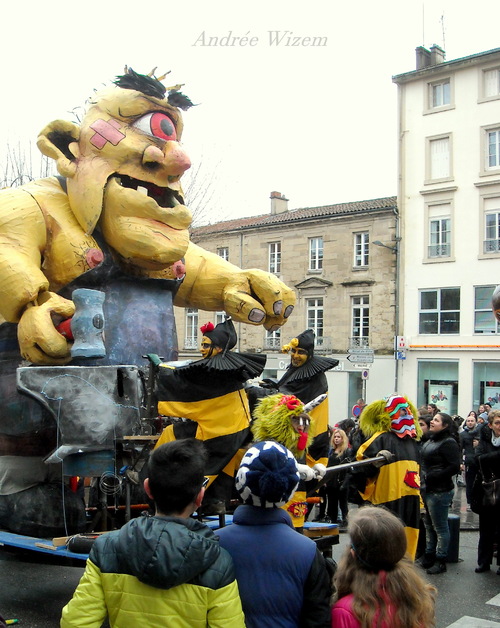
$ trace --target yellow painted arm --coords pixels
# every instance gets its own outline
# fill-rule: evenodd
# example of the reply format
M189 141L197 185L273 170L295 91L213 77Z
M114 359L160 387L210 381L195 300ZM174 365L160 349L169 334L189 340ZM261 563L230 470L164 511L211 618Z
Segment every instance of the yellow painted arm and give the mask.
M21 189L9 189L0 191L0 313L8 322L18 322L26 305L35 300L39 292L49 289L49 282L41 270L42 254L46 244L46 232L43 214L33 197Z
M257 325L263 324L266 329L273 330L284 324L293 310L295 303L295 293L273 274L257 269L243 270L194 244L190 243L185 256L186 270L186 277L175 299L175 305L183 307L194 307L212 311L224 310L236 321Z

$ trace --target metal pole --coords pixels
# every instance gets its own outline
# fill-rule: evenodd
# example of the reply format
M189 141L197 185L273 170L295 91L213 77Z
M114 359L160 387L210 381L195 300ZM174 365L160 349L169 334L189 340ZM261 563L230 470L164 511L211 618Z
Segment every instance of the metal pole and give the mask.
M327 482L329 478L327 476L332 473L337 473L359 467L370 465L383 466L393 461L395 456L395 455L386 450L381 450L376 457L364 459L363 460L346 463L326 468L326 473L316 486L307 493L308 496L315 494L318 488Z

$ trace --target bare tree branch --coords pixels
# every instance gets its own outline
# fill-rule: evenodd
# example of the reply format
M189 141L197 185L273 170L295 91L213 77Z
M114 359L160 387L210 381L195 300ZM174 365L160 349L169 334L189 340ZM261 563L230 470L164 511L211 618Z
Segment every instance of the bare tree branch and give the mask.
M7 143L5 151L5 155L1 162L0 169L0 188L13 187L17 187L39 178L44 178L55 174L55 164L52 160L36 151L35 157L33 157L33 146L30 141L27 147L18 142L17 145L13 146Z

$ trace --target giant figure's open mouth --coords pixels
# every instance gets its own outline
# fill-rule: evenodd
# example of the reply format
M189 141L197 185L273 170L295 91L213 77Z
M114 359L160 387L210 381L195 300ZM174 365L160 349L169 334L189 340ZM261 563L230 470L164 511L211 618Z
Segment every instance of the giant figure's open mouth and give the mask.
M134 189L153 199L160 207L168 208L172 208L178 205L184 205L184 200L181 194L167 187L161 187L149 182L143 181L124 175L119 174L114 177L118 184L119 184L123 187Z

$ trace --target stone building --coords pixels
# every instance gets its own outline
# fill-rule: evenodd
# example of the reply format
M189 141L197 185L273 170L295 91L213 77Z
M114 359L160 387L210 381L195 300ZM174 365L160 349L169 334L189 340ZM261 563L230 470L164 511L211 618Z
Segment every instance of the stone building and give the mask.
M280 352L281 346L308 327L316 331L317 352L340 359L336 372L330 372L330 415L334 421L346 418L359 397L374 399L392 393L395 385L394 339L397 316L396 300L397 254L399 240L396 198L390 197L316 207L288 209L288 200L280 192L272 192L270 213L221 222L192 229L193 242L243 268L259 268L274 273L296 291L297 301L295 311L286 325L279 332L269 333L261 326L237 324L238 350L265 352L268 357L265 374L270 377L279 376L289 363L289 358ZM177 308L176 314L180 359L199 358L200 326L207 321L219 322L225 314Z

